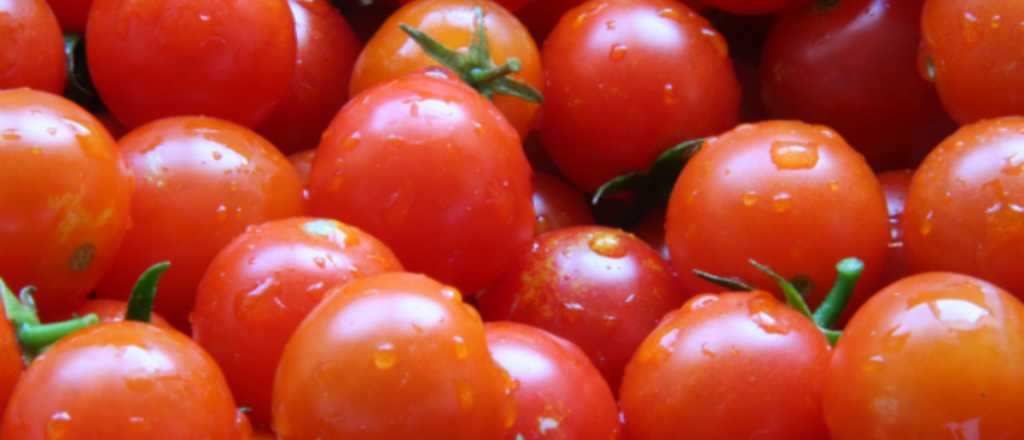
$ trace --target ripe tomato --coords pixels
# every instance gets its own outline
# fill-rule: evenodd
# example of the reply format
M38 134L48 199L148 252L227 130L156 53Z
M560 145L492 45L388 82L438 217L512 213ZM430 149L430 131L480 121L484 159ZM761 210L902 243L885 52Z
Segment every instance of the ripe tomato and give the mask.
M590 225L595 222L583 195L579 191L552 175L539 172L534 172L532 181L533 189L532 201L536 215L535 232L539 234L553 230L574 226Z
M821 390L830 355L828 342L811 321L765 292L696 296L679 310L668 315L640 346L627 367L621 391L621 401L629 438L633 440L679 438L766 439L828 439L822 415Z
M123 157L135 174L136 186L133 196L131 214L133 223L111 269L107 272L96 291L104 298L126 299L139 274L155 263L167 260L172 266L162 278L155 309L178 328L185 330L200 279L216 253L248 226L276 219L302 215L301 185L296 173L285 157L263 138L241 126L217 119L202 117L178 117L160 120L139 128L123 137L119 145Z
M883 283L891 283L910 274L906 261L901 224L910 183L913 176L913 170L894 170L879 174L878 178L886 198L887 210L889 215L890 237L886 259L885 271L882 277Z
M330 220L306 218L289 218L251 227L220 251L210 264L198 288L196 302L192 315L193 338L216 359L228 378L234 395L240 404L251 408L250 418L259 428L270 424L271 395L276 367L286 344L293 331L330 288L360 277L401 270L402 266L386 246L361 230Z
M128 303L124 301L104 299L93 299L85 302L75 309L69 318L73 316L85 316L90 314L94 314L99 318L100 322L107 323L112 323L124 321ZM164 318L154 313L150 317L150 324L167 329L173 328Z
M954 271L980 277L1019 295L1024 295L1024 275L1016 262L1024 257L1024 248L1020 245L1024 235L1024 117L1009 117L979 122L962 128L938 146L925 160L915 175L908 192L902 230L908 263L912 271L941 270Z
M2 414L11 395L15 387L21 376L24 366L24 362L20 345L16 335L14 327L7 318L4 316L0 318L0 414ZM3 307L0 311L7 311Z
M114 141L99 122L86 111L61 97L27 89L0 90L0 162L6 165L0 177L0 274L12 286L36 285L40 290L36 299L45 313L50 315L71 310L83 301L110 265L128 226L129 206L132 184L128 170L118 154Z
M598 370L592 364L584 352L570 342L538 328L510 322L494 322L485 325L488 347L495 361L508 372L516 384L514 396L517 406L516 424L501 437L506 440L539 440L547 438L584 439L620 439L619 412L614 396Z
M785 277L807 276L814 285L807 298L812 307L818 304L836 278L835 263L846 257L859 257L866 266L852 301L859 305L875 288L881 274L890 235L885 200L877 179L863 158L829 128L790 121L770 121L741 126L708 142L688 163L674 187L668 209L666 231L672 262L684 283L691 291L713 291L717 288L689 274L694 268L721 275L738 276L752 285L764 288L775 286L774 281L749 264L749 258L766 264Z
M835 348L824 391L824 412L834 440L877 438L895 439L926 438L970 439L1024 438L1024 428L1017 409L1024 406L1024 306L1008 293L982 280L953 273L927 273L906 278L880 291L854 315Z
M334 119L316 154L310 183L312 212L318 216L341 219L370 233L389 245L408 269L424 272L472 294L491 283L505 271L508 263L527 248L534 226L529 167L515 132L494 106L472 89L439 71L410 75L372 89L354 98Z
M750 15L773 13L781 11L788 8L792 8L808 4L813 0L700 0L703 4L735 14ZM815 6L820 9L822 6Z
M63 92L66 79L66 63L63 37L55 16L44 0L20 0L0 3L0 89L27 87L59 94Z
M493 361L487 349L483 324L470 306L462 302L458 291L418 274L394 273L361 278L332 290L299 326L285 348L274 385L274 430L282 440L323 438L366 439L498 439L516 418L511 396L512 379Z
M259 131L285 153L294 152L317 147L322 133L348 97L348 84L360 43L344 18L327 0L288 0L295 23L295 31L297 39L297 56L294 73L288 91L268 119L260 127Z
M515 11L527 4L532 2L534 0L494 0L496 3L501 5L510 11ZM398 0L398 3L403 4L407 4L412 2L415 0Z
M58 20L61 29L65 32L70 32L81 33L85 31L89 10L93 0L46 0Z
M165 116L200 114L222 118L253 127L263 122L288 91L296 61L295 23L286 0L229 0L213 2L202 0L95 0L90 12L86 39L90 73L102 100L119 120L132 128Z
M665 238L665 224L666 214L664 209L654 209L645 215L633 229L632 232L643 240L660 254L666 261L670 261L670 252Z
M619 230L594 226L558 230L539 236L535 241L532 250L523 254L502 279L479 298L480 311L487 320L511 320L539 327L571 341L584 350L604 376L613 390L617 389L625 366L634 350L664 314L680 305L683 301L667 265L656 252L636 237Z

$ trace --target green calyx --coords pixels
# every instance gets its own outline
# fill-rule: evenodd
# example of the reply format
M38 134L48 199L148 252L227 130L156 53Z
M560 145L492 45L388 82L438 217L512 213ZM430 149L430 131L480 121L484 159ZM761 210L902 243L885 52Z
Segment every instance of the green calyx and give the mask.
M125 320L147 323L151 323L152 312L157 291L157 286L161 277L170 267L170 263L166 261L155 264L145 271L139 278L131 293L128 303L125 315Z
M496 95L514 96L530 102L539 103L543 101L542 94L528 85L507 77L521 70L521 61L515 58L510 58L501 66L496 65L491 57L485 26L484 14L482 8L474 7L476 32L473 40L466 53L460 53L446 47L423 32L406 24L401 24L400 28L414 40L426 54L456 74L490 100Z
M40 321L34 299L35 287L27 287L22 289L17 298L2 280L0 280L0 291L6 316L9 322L13 327L26 365L30 363L35 357L41 354L50 346L65 336L82 329L99 323L98 317L94 314L73 318L65 321L43 324Z
M609 197L626 192L631 192L647 200L648 204L663 204L669 199L676 180L687 162L700 151L704 144L706 138L701 138L683 142L663 152L654 162L649 170L645 172L633 172L616 177L608 181L598 188L591 200L591 204L596 206Z

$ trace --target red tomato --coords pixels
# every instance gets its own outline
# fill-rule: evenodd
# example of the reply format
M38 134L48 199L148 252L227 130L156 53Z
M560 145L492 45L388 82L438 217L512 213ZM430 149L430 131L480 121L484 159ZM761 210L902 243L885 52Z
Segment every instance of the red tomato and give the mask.
M337 218L361 228L388 244L408 269L424 272L472 294L491 283L505 271L508 263L527 248L534 226L529 167L515 132L495 107L471 88L436 71L410 75L372 89L354 98L334 119L317 152L310 181L312 212L319 216Z
M288 92L296 60L295 22L285 0L228 0L212 2L204 0L95 0L91 9L86 38L90 73L101 98L115 116L131 128L167 116L199 114L223 118L254 128L267 119L274 107Z
M644 216L639 223L633 228L632 232L643 240L660 254L666 261L670 261L670 252L665 238L665 224L666 214L664 209L655 209Z
M881 279L886 283L891 283L910 274L906 261L901 226L901 221L905 208L905 204L909 187L913 174L913 170L895 170L879 174L878 178L884 192L886 199L891 234L884 273Z
M112 323L124 321L128 303L124 301L104 299L95 299L87 301L75 309L72 316L85 316L89 314L96 314L101 323ZM150 316L150 324L167 329L173 328L165 319L155 313Z
M822 418L821 389L831 353L827 341L811 321L765 292L697 296L677 311L668 315L640 346L627 368L621 392L621 404L624 411L628 435L631 440L683 438L810 440L829 438Z
M593 224L594 220L583 194L554 176L546 173L535 172L532 179L533 191L532 201L536 215L535 232L539 234L553 230L574 226L579 226Z
M10 399L0 432L5 439L87 439L142 438L156 440L194 438L217 440L243 439L243 428L228 386L214 361L193 342L180 333L137 322L128 321L91 327L64 338L35 360L23 374Z
M571 9L585 2L585 0L544 0L542 1L532 1L516 10L516 14L528 28L536 41L543 42L562 16ZM681 0L684 4L696 11L700 11L705 8L697 4L699 0Z
M308 204L310 197L310 192L308 188L312 170L312 166L316 151L315 149L311 150L307 150L292 154L288 158L291 163L297 171L300 181L304 188L303 191L303 200Z
M116 145L101 123L86 111L61 97L27 89L0 90L0 163L7 164L0 179L0 275L12 286L36 285L39 289L37 300L44 313L50 315L68 311L80 304L110 266L128 226L129 206L132 184L128 169L117 153Z
M662 151L683 141L720 132L734 125L738 117L740 93L724 39L702 18L680 3L668 0L592 0L566 13L545 43L543 54L547 78L546 95L541 132L543 143L566 177L585 191L592 192L608 179L630 171L645 170Z
M283 349L293 331L330 288L360 277L401 270L402 266L386 246L361 230L330 220L306 218L290 218L251 227L225 247L210 264L198 288L196 302L192 315L193 336L218 362L227 376L238 404L252 408L250 417L256 426L269 426L274 374Z
M485 324L488 347L495 361L508 372L516 384L514 396L517 406L516 424L500 438L508 440L539 440L549 438L582 439L620 439L618 409L614 396L598 370L592 364L584 352L570 342L538 328L510 322L497 322Z
M0 2L0 89L27 87L59 94L63 92L67 74L63 37L55 16L44 0L18 0Z
M18 340L13 326L9 320L5 316L0 319L0 413L3 412L10 397L15 387L21 376L24 365L21 347ZM0 306L0 312L5 312L4 308Z
M779 12L785 9L809 4L813 0L700 0L703 4L735 14L751 15L772 13ZM823 7L816 5L817 9Z
M527 4L531 3L534 0L495 0L496 3L501 5L510 11L515 11ZM412 2L415 0L398 0L398 3L403 4L407 4Z
M85 31L90 7L93 0L46 0L59 22L61 29L65 32L70 32L81 33Z
M294 72L289 90L259 131L284 152L295 152L317 147L322 133L348 97L348 83L360 44L355 35L341 14L326 0L288 0L295 22L295 31L297 38L297 56Z
M866 265L853 299L854 307L875 289L882 271L890 235L885 200L877 179L863 158L829 128L790 121L771 121L744 125L709 141L688 163L675 185L668 208L666 231L672 262L690 291L713 291L718 288L691 275L693 268L721 275L738 276L754 286L773 287L776 283L747 262L751 258L769 266L787 278L808 276L814 285L807 298L812 307L819 303L836 278L835 263L846 257L859 257Z
M178 328L185 330L200 279L216 253L248 226L276 219L302 215L301 185L295 171L286 158L264 139L244 127L217 119L201 117L179 117L160 120L139 128L123 137L119 146L123 157L135 174L136 183L131 213L133 223L111 269L106 274L97 290L103 298L126 299L139 274L155 263L168 260L172 266L163 277L155 303L158 311Z
M536 238L532 251L524 253L501 280L479 298L480 311L487 320L511 320L536 326L572 341L585 351L614 390L618 388L623 369L635 349L663 315L683 302L667 265L656 252L636 237L619 230L595 226L556 230Z
M459 292L421 275L394 273L357 279L326 294L325 299L295 331L282 356L274 386L274 429L281 440L322 438L353 439L498 439L515 421L515 407L510 395L513 380L492 360L486 344L483 324L470 306L462 302Z
M952 273L927 273L906 278L880 291L854 315L835 348L824 391L825 415L833 440L878 438L893 439L1024 439L1024 429L1018 409L1024 406L1024 305L1006 292L982 280Z

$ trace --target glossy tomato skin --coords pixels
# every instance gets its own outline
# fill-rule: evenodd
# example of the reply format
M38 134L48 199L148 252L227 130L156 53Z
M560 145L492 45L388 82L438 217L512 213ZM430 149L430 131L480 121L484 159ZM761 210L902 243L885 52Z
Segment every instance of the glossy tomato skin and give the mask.
M827 375L824 396L825 416L834 440L877 438L979 439L1024 437L1024 426L1019 421L1019 410L1024 404L1024 322L1024 306L1010 294L985 281L963 275L948 273L926 273L905 278L880 291L854 315L837 345Z
M535 0L494 0L495 3L499 4L505 8L510 11L515 11L519 9L525 5L530 3ZM411 3L415 0L398 0L398 3L403 4Z
M863 158L830 129L792 121L768 121L744 125L707 142L682 172L673 190L667 213L666 234L673 265L690 291L713 291L716 287L691 275L693 268L728 276L737 276L757 287L774 288L775 282L753 267L748 260L754 259L788 278L800 275L809 277L814 285L807 301L816 306L834 282L836 263L846 257L859 257L866 265L852 300L854 309L876 288L882 271L890 235L885 200L876 177Z
M192 315L193 338L213 356L224 371L240 405L253 408L249 415L255 426L264 427L270 424L271 395L276 367L284 347L295 328L320 301L329 289L357 278L403 269L394 255L383 243L359 229L331 220L299 217L269 222L248 229L220 251L210 264L198 288L196 302Z
M539 440L547 438L596 439L620 439L618 408L612 391L584 352L569 341L537 328L510 322L494 322L485 324L488 347L495 361L510 374L516 385L513 395L517 404L516 423L501 438L508 440Z
M491 358L486 343L483 324L470 306L462 302L458 291L419 274L391 273L357 279L332 290L297 329L284 350L274 386L274 430L281 440L325 438L365 439L498 439L515 421L515 406L510 395L513 381Z
M884 192L889 216L890 238L886 260L885 272L882 278L884 283L888 284L909 275L910 271L907 265L901 224L910 183L914 174L913 170L904 169L890 171L879 174L878 178Z
M725 41L705 20L681 3L668 0L592 0L567 12L545 42L543 52L547 81L541 134L544 147L568 179L585 191L592 192L608 179L630 171L645 170L662 151L680 142L721 132L734 125L738 117L740 93Z
M61 30L65 32L74 32L81 33L85 31L89 12L93 0L46 0L58 20Z
M35 360L24 373L9 402L0 432L3 438L34 439L60 438L69 440L107 438L143 438L156 440L192 438L235 440L247 439L228 386L214 361L193 342L180 333L137 322L121 322L90 327L64 338Z
M523 254L509 269L506 275L479 298L480 312L488 320L510 320L539 327L571 341L584 350L614 390L618 388L623 369L635 349L665 313L678 307L684 299L678 290L668 266L657 253L639 239L623 231L595 226L557 230L537 237L531 250Z
M163 117L201 114L225 119L251 127L259 126L288 91L296 60L295 24L286 0L234 0L215 2L200 0L150 0L141 2L124 0L95 0L91 9L86 34L89 71L102 100L116 117L132 128Z
M633 440L676 438L769 439L829 439L822 415L821 396L822 386L830 356L828 343L813 322L764 292L696 296L678 310L668 315L640 346L627 368L620 396L629 438Z
M540 172L534 172L532 181L533 191L532 201L536 217L535 232L539 234L553 230L574 226L588 225L595 223L593 217L582 193L553 175Z
M91 299L78 306L71 315L66 317L65 320L77 316L85 316L89 314L96 314L101 323L112 323L124 321L128 303L124 301L105 299ZM173 329L173 327L162 317L155 313L150 316L150 324L167 329Z
M10 286L34 285L39 288L36 299L43 313L48 315L68 311L84 301L111 263L128 227L132 180L112 138L98 121L86 111L61 97L28 89L0 90L0 163L6 164L0 178L0 274Z
M187 332L187 317L192 308L197 286L209 263L224 246L249 226L271 220L301 215L303 209L300 183L296 172L284 156L265 140L250 130L227 121L203 117L177 117L159 120L137 129L123 137L119 145L124 160L135 174L136 186L132 201L131 214L133 223L111 269L107 272L97 290L101 297L125 300L139 275L146 269L159 261L169 261L172 265L162 278L155 303L157 311L180 329Z
M907 260L911 269L916 272L931 270L955 271L983 278L1019 295L1024 295L1024 276L1015 262L1024 257L1024 249L1020 245L1024 235L1024 117L1009 117L979 122L963 127L933 150L919 168L910 185L902 227Z
M20 0L0 4L0 89L26 87L58 94L63 92L66 79L66 63L62 33L55 16L44 0Z
M703 4L735 14L750 15L774 13L782 11L788 8L792 8L808 4L813 0L700 0Z
M317 150L314 149L293 153L287 157L297 172L301 183L303 186L303 198L306 203L306 212L310 211L308 205L310 197L309 183L312 171L312 164Z
M963 125L983 119L1024 113L1024 50L1020 40L1021 28L1019 24L1024 20L1024 4L1012 1L988 0L926 0L921 23L923 33L922 52L923 70L926 75L932 76L945 108L953 118Z
M390 246L408 269L423 272L471 294L493 282L507 269L507 264L528 247L534 225L529 166L514 130L494 106L471 88L437 71L407 76L372 89L354 98L334 119L315 156L310 186L313 215L341 219L374 235Z
M4 410L9 399L21 375L24 365L21 348L16 336L13 326L5 316L0 322L0 414Z
M875 166L884 169L916 165L929 149L954 130L955 126L943 110L934 87L919 74L916 61L921 38L920 23L923 0L843 0L825 11L817 3L783 13L773 27L764 48L761 75L764 102L774 117L797 119L829 126L837 131Z
M348 97L348 83L360 44L344 17L326 0L287 0L295 21L295 32L297 40L297 56L294 73L288 91L269 117L258 130L286 154L317 147L322 133Z

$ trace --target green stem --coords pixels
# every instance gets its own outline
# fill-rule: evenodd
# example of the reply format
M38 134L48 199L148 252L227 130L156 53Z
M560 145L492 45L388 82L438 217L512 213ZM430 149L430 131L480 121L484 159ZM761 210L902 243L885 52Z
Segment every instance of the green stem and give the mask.
M741 291L748 292L757 290L742 280L736 277L726 277L713 274L697 269L693 269L692 271L697 277L716 285L723 287L732 291Z
M469 71L469 75L473 83L476 84L486 83L513 73L518 73L521 69L521 62L515 58L509 58L504 65L494 68L474 68Z
M859 279L864 269L864 263L856 258L845 258L836 265L837 278L831 290L813 315L813 319L818 326L824 328L832 328L838 320L847 305Z
M137 321L147 323L151 321L153 306L157 291L157 286L161 277L170 268L170 263L165 261L152 266L141 275L133 289L130 297L125 315L125 320Z
M43 351L49 346L56 342L65 336L74 332L99 323L98 315L92 314L83 316L64 321L55 323L34 325L32 324L22 324L17 330L17 334L23 350L27 354L33 356L37 355Z
M819 329L824 335L828 341L831 346L835 346L838 341L844 332L837 330L832 330L824 328L819 327Z
M753 266L773 279L778 285L782 291L787 303L792 307L809 318L813 319L812 314L805 300L793 284L788 280L775 272L770 268L752 259L748 260Z

